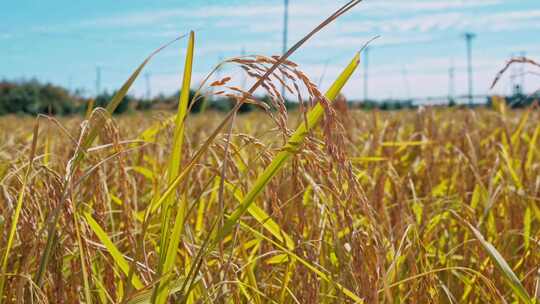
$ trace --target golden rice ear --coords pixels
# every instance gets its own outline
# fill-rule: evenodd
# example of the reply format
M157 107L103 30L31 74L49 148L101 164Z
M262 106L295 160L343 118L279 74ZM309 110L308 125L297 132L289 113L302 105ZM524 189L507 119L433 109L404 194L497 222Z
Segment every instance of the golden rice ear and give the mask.
M78 143L75 153L69 162L68 170L68 176L66 176L60 205L52 213L52 217L49 218L43 229L39 232L40 236L47 230L47 245L41 255L38 271L34 274L34 281L40 288L45 274L46 268L50 260L53 248L58 241L56 238L56 233L60 210L68 199L67 194L72 182L72 174L77 170L85 156L86 150L93 144L99 133L100 128L92 128L87 136L81 137L80 143ZM131 75L112 99L105 110L110 114L112 114L126 95L128 91L141 72L150 60L157 54L175 42L186 36L180 36L157 49L148 56ZM2 301L2 294L0 294L0 301Z
M291 156L297 153L305 138L311 129L315 127L322 117L324 113L324 108L321 100L307 115L307 124L301 123L300 125L289 139L287 143L259 176L250 191L246 194L232 214L226 218L224 224L213 232L209 249L215 247L231 233L235 226L239 224L240 220L244 213L248 212L259 221L263 223L263 227L279 239L281 239L281 234L288 248L286 252L290 254L293 244L291 240L282 231L277 225L273 225L272 222L264 222L268 216L258 207L254 203L256 199L269 183L272 178L281 170ZM325 97L332 102L338 95L360 63L360 57L358 53L337 79L327 92ZM339 284L334 282L317 270L313 266L309 269L314 272L322 279L334 284L347 296L356 303L364 303L361 299L352 292ZM309 264L293 254L292 259Z

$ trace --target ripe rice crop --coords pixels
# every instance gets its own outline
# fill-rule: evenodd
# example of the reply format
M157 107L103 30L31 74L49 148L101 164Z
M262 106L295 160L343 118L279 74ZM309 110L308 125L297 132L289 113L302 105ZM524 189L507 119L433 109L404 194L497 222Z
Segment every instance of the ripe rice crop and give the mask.
M389 113L351 111L342 132L345 160L340 160L328 152L321 129L316 129L264 189L255 202L258 211L244 214L218 246L204 253L192 282L184 283L216 220L236 209L261 172L281 150L282 141L274 124L261 112L239 116L232 131L222 201L218 200L227 134L218 136L180 187L172 207L175 214L181 201L188 203L184 231L176 255L171 291L176 300L214 302L220 297L235 302L297 302L302 303L355 301L339 290L345 288L368 303L393 300L427 302L502 302L520 298L520 290L530 299L538 292L540 155L538 140L540 131L538 111L500 113L492 110L428 110ZM5 300L32 298L37 301L56 299L74 302L89 296L95 302L144 302L158 279L155 272L159 262L160 216L145 216L154 196L163 192L174 129L172 125L161 128L150 141L135 140L164 115L155 113L124 116L114 120L107 118L100 136L100 143L87 151L87 158L73 174L66 205L59 205L66 168L80 141L81 122L78 118L59 121L63 128L42 118L30 172L28 158L32 151L33 119L8 117L1 119L2 235L5 245L18 195L25 189L15 240L9 256L4 294ZM208 113L189 118L186 122L185 155L193 156L222 118L221 114ZM46 242L45 226L52 211L59 209L60 216L55 231L57 241L39 287L34 280ZM509 282L488 250L497 250L519 281ZM84 296L85 283L89 294Z
M152 112L110 117L152 55L134 73L106 108L89 109L86 117L56 118L42 115L36 118L7 116L0 118L0 257L1 261L0 302L57 303L396 303L534 303L540 299L540 113L535 107L522 111L511 111L498 99L492 108L450 109L425 108L393 112L347 110L332 104L360 64L357 53L325 94L288 57L312 35L360 1L351 1L281 57L249 56L223 62L241 68L255 83L250 89L234 87L228 76L208 85L216 95L226 96L235 102L231 112L189 115L192 61L196 59L195 34L189 35L177 114ZM288 114L279 90L282 84L299 101L299 110ZM236 113L243 103L252 103L263 110L242 115ZM272 97L265 103L254 96L258 88Z

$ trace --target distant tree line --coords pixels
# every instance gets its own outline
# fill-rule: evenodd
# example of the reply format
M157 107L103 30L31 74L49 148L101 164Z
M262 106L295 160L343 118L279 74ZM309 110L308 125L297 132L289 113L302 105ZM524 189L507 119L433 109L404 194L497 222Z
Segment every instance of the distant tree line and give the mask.
M34 115L38 114L67 115L85 113L91 100L93 100L94 107L106 107L117 92L104 92L93 98L85 97L79 92L72 92L58 85L40 83L38 80L18 81L1 80L0 85L0 115L11 114L29 114ZM116 114L140 110L160 109L164 110L175 109L178 103L180 91L174 94L168 95L161 94L150 99L138 98L128 95L123 99L115 111ZM232 109L235 101L229 98L214 98L210 100L202 96L195 97L195 91L190 90L190 107L192 112L200 112L203 108L208 110L225 111ZM249 112L258 108L251 104L243 104L239 112ZM267 97L262 100L266 101Z
M92 99L94 107L106 107L117 92L103 92L95 97L85 97L78 91L72 92L60 86L47 83L42 83L36 80L16 81L0 80L0 115L11 114L28 114L32 115L41 114L61 115L84 114ZM132 111L156 109L167 110L176 110L180 93L178 92L168 95L161 94L150 99L144 98L137 98L127 94L116 109L114 114L119 114ZM204 96L195 96L196 92L190 89L190 110L196 113L202 110L227 111L234 107L235 101L231 98L221 97L208 99ZM243 113L256 110L257 106L246 103L241 106L239 112ZM295 103L287 102L287 108L297 107ZM268 103L269 97L262 97L261 101Z
M0 81L0 114L19 113L35 114L42 113L48 113L62 115L72 114L78 111L78 108L82 101L80 97L75 96L69 93L66 89L50 84L42 84L35 80L16 82Z
M24 81L13 81L1 80L0 85L0 115L9 114L27 114L34 115L38 114L67 115L85 113L91 98L85 97L79 92L71 92L63 87L34 80ZM115 114L123 113L131 111L157 109L165 110L169 109L174 110L178 102L179 92L169 95L161 94L150 99L138 98L129 95L125 97L117 108ZM360 103L349 102L349 107L370 110L374 109L385 110L392 110L411 109L416 107L412 100L386 100L382 101L368 101ZM198 96L196 103L190 105L192 112L199 112L203 110L227 111L233 107L235 101L227 98L217 98L207 99ZM519 92L505 98L511 108L518 108L530 106L535 100L539 99L540 95L527 96ZM116 92L103 92L94 98L94 106L106 107ZM248 112L258 109L254 104L245 104L240 108L240 112ZM286 102L287 109L292 109L298 107L297 102ZM190 91L190 101L193 102L195 95L195 91ZM451 99L446 106L452 107L457 104ZM260 101L269 103L269 97L262 97ZM488 98L485 104L489 106L492 98Z

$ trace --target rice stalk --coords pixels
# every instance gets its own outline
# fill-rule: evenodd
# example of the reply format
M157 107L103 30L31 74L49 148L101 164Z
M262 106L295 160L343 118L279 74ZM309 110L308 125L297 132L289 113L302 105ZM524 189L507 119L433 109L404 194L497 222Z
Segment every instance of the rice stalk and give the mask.
M169 237L169 229L172 205L174 202L172 196L162 204L161 233L160 256L160 263L158 266L158 275L164 275L166 279L155 286L154 291L156 298L155 303L165 303L169 294L168 282L167 278L173 269L177 254L177 250L181 237L184 226L185 215L187 211L187 203L181 198L176 212L177 212L172 231ZM190 32L185 62L182 86L176 119L172 152L167 173L169 184L178 176L182 158L182 148L184 141L184 124L187 114L189 99L189 92L191 85L191 80L194 52L194 32ZM166 286L160 289L161 284Z
M22 208L26 190L29 178L33 165L35 155L39 132L39 125L37 121L34 126L29 162L26 168L22 182L22 186L20 190L17 198L17 202L12 217L11 221L11 225L8 237L7 242L4 248L5 252L2 261L2 266L0 274L0 303L2 303L4 296L4 288L7 275L8 259L9 261L12 246L15 239L15 235L17 231L17 227L19 220Z

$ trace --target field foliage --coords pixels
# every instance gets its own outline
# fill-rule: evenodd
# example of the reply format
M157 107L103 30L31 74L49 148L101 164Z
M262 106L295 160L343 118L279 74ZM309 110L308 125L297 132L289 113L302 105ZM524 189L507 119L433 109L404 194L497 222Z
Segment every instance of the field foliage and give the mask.
M455 302L497 302L532 299L538 291L540 161L538 111L506 112L487 110L429 110L401 112L353 112L337 116L342 126L330 134L343 140L339 147L327 144L323 128L314 129L264 188L251 206L213 248L208 237L243 202L260 175L283 150L283 135L264 114L256 113L239 116L231 133L218 136L171 196L171 217L185 207L183 231L176 250L169 287L176 300L214 302L219 297L235 302L297 302L301 303L354 301L358 297L369 303L382 301ZM150 301L152 286L158 284L162 220L153 204L167 188L167 174L174 136L174 124L164 125L164 113L124 116L117 119L101 118L98 144L87 150L79 168L69 167L89 127L76 118L60 121L62 126L41 117L39 133L34 133L35 120L11 117L1 118L0 176L2 180L2 255L5 250L17 203L24 192L16 232L7 261L4 300L31 298L35 300L62 299L69 303L90 297L95 302ZM181 167L185 168L224 115L210 112L187 119ZM41 269L40 258L47 245L47 225L53 212L60 213L53 234L56 240L48 264ZM73 180L68 189L62 189L67 175ZM39 285L35 277L40 270L43 274ZM38 135L32 152L33 134ZM345 289L357 297L348 297ZM224 159L229 159L224 173Z
M535 105L525 110L511 110L503 98L493 98L490 109L424 108L391 112L349 110L341 92L360 65L360 49L324 93L288 57L313 35L361 1L353 0L328 18L281 57L249 56L227 59L209 74L195 94L190 92L193 62L197 58L194 32L188 36L176 113L170 111L138 113L112 117L146 64L166 45L152 53L108 102L88 103L85 117L57 118L40 114L36 118L7 116L0 119L0 303L403 303L537 303L540 296L540 113ZM248 88L237 87L228 75L209 83L217 69L225 65L241 70L251 80ZM207 110L203 95L231 100L233 108L226 114ZM280 87L296 98L298 110L288 113ZM259 112L239 114L246 105L263 109ZM254 94L262 91L267 98L262 100ZM200 114L189 111L198 103Z

